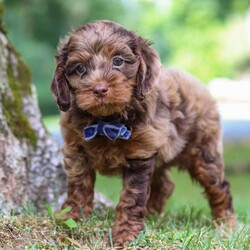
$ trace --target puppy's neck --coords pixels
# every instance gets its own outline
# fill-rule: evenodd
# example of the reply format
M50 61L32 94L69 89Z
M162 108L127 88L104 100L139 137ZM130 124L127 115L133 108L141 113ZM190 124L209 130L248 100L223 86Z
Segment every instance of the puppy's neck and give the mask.
M109 116L95 116L92 114L84 110L80 109L75 105L72 105L72 108L67 112L71 113L69 115L69 119L72 123L76 124L80 127L98 123L99 122L107 122L122 123L129 128L133 127L139 124L140 123L147 123L146 119L150 116L146 115L147 111L148 112L147 102L140 102L134 98L130 105L126 107L123 111L119 113L115 113Z

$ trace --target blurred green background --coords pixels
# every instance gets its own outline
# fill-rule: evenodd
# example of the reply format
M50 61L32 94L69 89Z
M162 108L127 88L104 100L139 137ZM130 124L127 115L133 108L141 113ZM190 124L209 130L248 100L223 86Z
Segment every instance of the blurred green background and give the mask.
M118 22L127 28L136 31L141 35L154 42L154 46L159 53L164 65L175 65L187 70L205 82L217 77L225 76L235 78L245 73L250 64L250 58L247 48L247 42L245 31L247 10L250 6L250 0L145 0L74 0L70 1L52 0L4 0L5 8L4 20L8 30L9 37L30 67L33 75L33 81L38 91L39 103L43 115L50 115L59 113L50 93L50 83L55 65L54 58L55 51L60 37L66 35L71 30L94 19L110 19Z
M174 65L185 69L207 83L212 79L219 77L227 77L233 79L238 79L249 74L250 62L250 0L104 0L21 0L4 0L5 9L4 18L10 40L25 59L31 69L33 80L38 92L39 102L43 117L58 114L52 118L43 118L50 131L59 131L58 118L59 111L50 93L50 83L55 66L54 56L59 39L75 28L95 19L109 19L118 22L127 28L135 31L142 36L154 42L154 48L159 52L162 62L165 66ZM232 141L225 146L225 155L226 168L232 187L236 210L243 217L249 216L250 197L248 192L250 183L250 141L238 142ZM187 176L173 171L174 180L176 180L176 188L175 195L170 200L169 208L176 208L180 206L194 205L203 210L209 211L205 199L200 199L201 189L193 186ZM110 198L117 201L121 184L119 179L108 179L104 177L98 176L97 183L97 188L103 192Z

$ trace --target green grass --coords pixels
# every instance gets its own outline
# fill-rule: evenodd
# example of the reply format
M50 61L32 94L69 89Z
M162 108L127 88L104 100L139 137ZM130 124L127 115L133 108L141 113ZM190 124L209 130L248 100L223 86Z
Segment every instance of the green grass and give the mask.
M114 218L113 211L108 211L101 215L94 213L92 217L88 220L77 224L76 228L69 228L65 227L59 223L55 223L49 216L43 215L44 216L31 214L25 215L13 216L8 219L1 219L0 230L0 247L7 249L112 249L106 245L111 238L111 229ZM208 249L249 249L250 245L250 230L248 225L241 223L234 232L228 235L222 230L215 230L209 219L194 208L184 208L182 207L177 210L167 213L161 218L151 217L145 221L145 229L134 242L133 241L127 249ZM250 221L249 215L246 221Z
M227 172L238 173L250 172L250 141L246 139L246 141L228 143L224 145L224 154L225 164L227 171Z

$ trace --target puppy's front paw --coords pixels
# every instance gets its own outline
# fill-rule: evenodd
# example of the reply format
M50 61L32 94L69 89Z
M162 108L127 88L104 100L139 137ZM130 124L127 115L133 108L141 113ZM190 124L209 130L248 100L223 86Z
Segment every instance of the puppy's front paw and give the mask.
M226 234L230 235L230 233L231 233L236 229L237 225L237 220L235 216L234 215L230 215L232 216L229 216L215 220L214 222L215 226L216 229L220 229L222 231Z
M125 226L115 226L112 231L112 235L113 243L114 247L123 247L128 246L131 242L137 238L141 230L143 230L144 226L145 225L141 225L135 224L137 225Z
M132 241L136 239L137 235L135 235L132 233L128 231L123 231L122 233L113 235L113 243L114 247L124 247L129 245Z

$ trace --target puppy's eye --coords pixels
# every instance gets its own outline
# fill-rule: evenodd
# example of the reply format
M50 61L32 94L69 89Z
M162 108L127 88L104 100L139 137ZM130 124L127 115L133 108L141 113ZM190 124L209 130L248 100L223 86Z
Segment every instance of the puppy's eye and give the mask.
M113 58L113 65L116 66L121 66L123 64L124 60L120 57L117 57Z
M75 70L77 74L81 75L85 74L87 70L85 66L83 64L79 64L76 68Z

